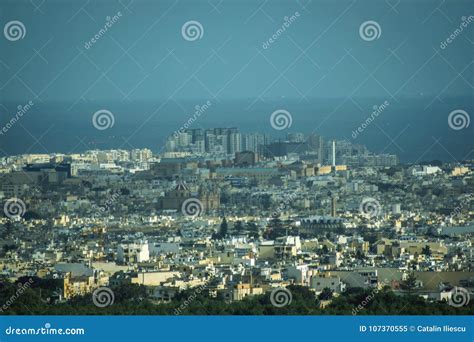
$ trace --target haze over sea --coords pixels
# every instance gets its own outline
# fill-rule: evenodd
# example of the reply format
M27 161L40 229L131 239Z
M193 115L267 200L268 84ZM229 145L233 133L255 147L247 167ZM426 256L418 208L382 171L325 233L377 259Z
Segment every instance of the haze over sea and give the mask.
M351 102L343 99L315 99L308 103L297 100L279 99L267 99L246 110L252 99L237 101L215 102L198 119L191 124L189 128L238 127L244 133L262 132L276 138L284 138L287 132L317 133L328 139L345 139L354 143L366 145L372 152L397 154L403 162L429 161L436 159L451 161L473 158L473 126L457 131L450 128L447 122L447 114L454 108L460 107L474 113L472 98L453 98L424 110L427 100L420 98L402 98L397 102L383 98L368 98L357 101L364 111L355 108ZM138 148L147 147L159 153L164 147L167 138L193 116L195 105L203 105L208 99L182 102L180 106L172 102L163 105L158 115L149 117L162 103L138 103L134 102L112 103L80 103L69 113L65 102L45 105L35 104L32 110L23 115L29 119L11 127L8 135L0 136L1 149L8 154L66 152L81 152L87 149ZM282 131L273 130L269 122L271 111L284 107L291 112L293 119L291 127ZM115 114L114 126L104 131L98 131L91 123L93 113L104 106ZM381 105L386 99L390 105L361 133L354 139L352 134L372 113L374 104ZM36 144L34 137L38 137L47 132ZM25 129L33 135L25 134Z

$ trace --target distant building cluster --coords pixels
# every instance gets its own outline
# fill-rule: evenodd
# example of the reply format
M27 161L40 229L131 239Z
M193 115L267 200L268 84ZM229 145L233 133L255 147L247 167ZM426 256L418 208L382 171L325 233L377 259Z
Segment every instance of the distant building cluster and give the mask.
M392 166L397 165L399 161L397 155L385 154L378 155L369 152L365 146L355 145L348 141L326 141L321 135L315 134L306 135L302 133L288 133L285 140L273 139L267 135L259 133L244 134L235 128L193 129L184 129L168 138L166 149L168 156L222 156L236 156L236 161L241 159L237 157L250 157L242 152L254 152L257 160L265 158L270 159L277 157L289 157L298 155L302 159L312 160L322 163L331 163L333 159L333 142L335 146L335 159L340 164L355 166Z

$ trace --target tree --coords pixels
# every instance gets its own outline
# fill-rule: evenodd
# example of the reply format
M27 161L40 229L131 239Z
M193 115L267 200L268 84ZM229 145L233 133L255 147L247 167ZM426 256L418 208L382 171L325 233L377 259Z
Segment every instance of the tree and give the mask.
M120 194L125 196L129 196L130 194L130 190L126 188L122 187L124 188L120 188Z
M328 249L327 245L323 245L322 250L321 248L321 253L323 254L327 254L329 253L329 249Z
M325 287L319 295L318 298L320 300L330 300L333 296L333 291L329 288Z
M243 228L242 220L241 222L240 220L236 222L234 227L237 232L240 233L242 232Z
M249 232L249 236L254 238L257 239L259 238L259 229L255 222L248 222L247 225L247 229Z
M275 307L272 303L270 293L246 297L241 301L236 301L228 303L219 298L214 298L205 290L198 292L195 288L181 291L168 302L157 305L155 301L150 301L145 286L134 284L123 284L112 288L115 299L113 305L103 308L96 307L92 302L92 293L74 297L66 302L45 303L46 294L43 286L38 286L34 277L34 283L23 292L7 309L3 311L1 315L174 315L178 313L182 315L319 315L347 315L354 314L354 308L366 300L367 304L364 308L364 314L371 315L470 315L474 314L474 302L461 307L454 307L444 303L427 301L421 297L413 295L398 295L387 289L376 292L371 289L349 288L338 296L333 296L333 292L328 288L324 288L319 297L320 301L331 299L331 303L323 309L319 306L312 290L306 286L291 285L286 288L291 294L292 300L284 307ZM0 303L5 303L18 293L18 282L12 283L0 276ZM183 306L184 302L191 298L187 304ZM26 277L20 281L25 281Z
M362 260L365 258L364 253L359 250L357 250L356 255L355 257L357 258L355 259Z
M391 177L394 176L397 171L398 171L397 168L393 167L389 167L391 168L384 170L384 171L387 175Z
M28 220L42 219L42 216L36 212L31 210L24 213L26 214L23 215L23 219Z
M410 272L407 277L401 284L401 288L408 291L410 294L416 287L416 277L414 273L415 272Z
M286 235L286 230L283 225L283 222L277 217L273 217L270 221L264 233L264 238L266 239L273 240L279 237L282 237Z
M430 246L428 245L426 245L426 246L422 248L422 254L423 254L427 257L431 256L432 253L431 252Z
M272 202L271 199L271 195L269 195L265 194L267 195L262 195L260 199L260 204L262 205L263 209L268 210L271 206Z
M224 216L220 226L219 236L222 238L223 238L227 235L228 229L228 225L227 221L225 217Z

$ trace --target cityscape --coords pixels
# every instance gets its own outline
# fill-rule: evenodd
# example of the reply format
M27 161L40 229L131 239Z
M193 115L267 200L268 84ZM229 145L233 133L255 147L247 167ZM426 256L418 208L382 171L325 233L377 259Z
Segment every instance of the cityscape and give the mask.
M359 336L366 342L413 337L418 341L472 341L474 300L474 125L469 121L474 113L473 0L251 0L73 0L0 0L0 129L0 341L13 341L20 335L53 335L63 328L90 341L160 340L165 341L292 341L296 340L347 341ZM232 333L239 328L251 338Z
M112 314L134 304L136 313L187 314L221 313L219 303L236 305L240 312L249 314L255 311L255 299L271 315L286 307L299 314L319 312L346 314L397 314L429 311L450 314L472 313L470 302L474 281L472 198L474 184L472 159L458 163L426 162L414 165L401 165L396 155L371 153L367 147L314 134L290 133L283 139L257 133L243 134L237 127L201 129L183 129L170 136L162 153L157 154L146 148L129 150L92 150L71 154L27 154L1 158L1 189L4 211L1 226L2 247L1 251L2 277L21 286L8 297L1 311L6 314L97 313L100 308ZM384 295L422 299L421 307L391 307L377 298ZM28 301L39 305L20 306L17 292L30 291ZM361 299L357 305L347 306L355 298ZM299 297L305 307L294 306ZM203 302L213 307L199 309Z

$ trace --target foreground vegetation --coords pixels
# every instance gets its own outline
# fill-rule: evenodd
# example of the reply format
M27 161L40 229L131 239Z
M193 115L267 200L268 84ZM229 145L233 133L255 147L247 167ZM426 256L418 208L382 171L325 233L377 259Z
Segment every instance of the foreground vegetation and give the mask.
M474 302L459 308L440 302L429 302L418 296L412 295L397 295L388 289L384 289L376 293L372 290L366 290L359 288L351 288L338 297L333 297L329 291L325 292L317 298L308 288L300 286L289 286L292 296L291 303L283 307L279 308L272 305L270 299L270 293L246 298L245 300L228 303L220 299L210 298L205 291L198 293L193 289L183 291L169 303L154 303L146 298L146 287L137 285L124 285L113 289L115 298L113 305L103 308L96 307L92 302L92 295L77 297L68 302L52 304L48 302L48 297L52 295L55 289L60 288L61 280L42 280L35 277L31 286L25 288L15 300L10 299L18 293L19 288L28 278L24 278L15 283L4 281L0 282L0 310L4 306L1 315L174 315L178 314L183 315L351 315L355 314L362 315L470 315L474 314ZM331 302L324 309L320 307L321 302L330 298ZM11 305L3 305L10 301Z

